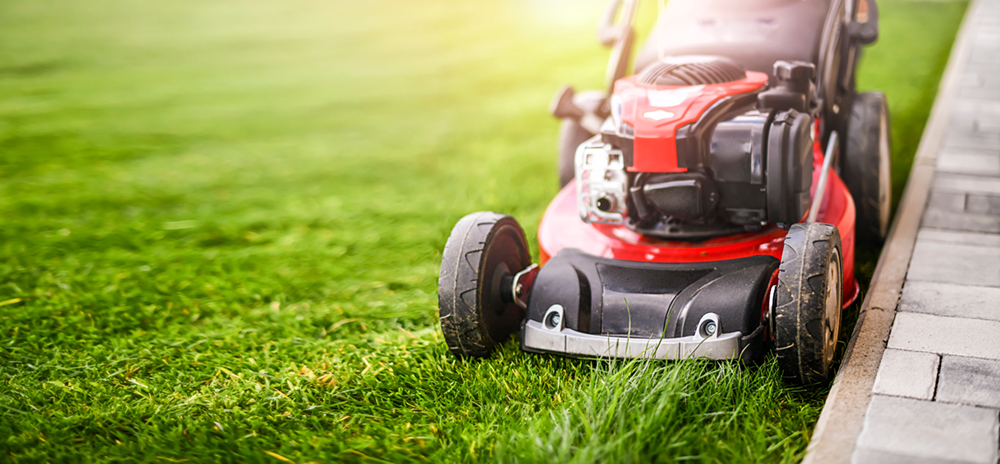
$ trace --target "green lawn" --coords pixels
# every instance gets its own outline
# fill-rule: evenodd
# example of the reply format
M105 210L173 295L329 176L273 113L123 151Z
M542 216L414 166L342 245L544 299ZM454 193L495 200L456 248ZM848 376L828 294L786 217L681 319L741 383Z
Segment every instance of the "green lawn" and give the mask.
M597 46L593 26L605 2L592 0L263 1L4 0L0 10L0 461L240 461L255 462L555 460L618 462L690 459L714 462L789 461L801 458L824 397L824 392L783 386L772 358L756 369L699 361L667 364L576 361L520 353L512 342L489 361L456 361L446 350L437 324L436 283L441 249L455 220L472 211L491 210L515 215L532 237L544 208L556 191L556 123L544 111L557 86L569 81L583 88L600 86L607 52ZM859 86L886 90L893 113L897 194L903 183L966 3L882 1L883 38L865 57ZM858 264L870 274L875 255L870 251ZM655 2L647 2L643 22L648 25Z

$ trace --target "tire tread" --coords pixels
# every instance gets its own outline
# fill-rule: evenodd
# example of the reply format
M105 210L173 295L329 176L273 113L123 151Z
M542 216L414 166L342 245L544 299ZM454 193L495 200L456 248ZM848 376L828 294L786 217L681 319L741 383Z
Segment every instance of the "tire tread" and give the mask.
M458 356L489 357L496 344L504 340L492 340L486 326L481 319L479 310L478 279L486 242L496 226L503 221L514 226L526 248L523 232L514 220L508 216L490 212L480 212L465 216L455 225L444 248L438 286L439 319L444 337L449 350Z
M782 259L779 269L777 303L774 313L773 327L775 340L775 351L785 378L795 383L806 384L821 382L827 379L829 368L823 356L824 306L826 291L825 285L829 261L836 256L842 256L840 236L836 227L825 224L794 224L785 239Z
M851 193L855 203L857 218L855 231L858 242L880 244L884 239L881 228L881 214L879 202L880 125L882 112L885 112L888 124L888 109L885 95L880 92L865 92L856 95L852 104L851 112L848 122L848 133L845 153L841 162L843 180Z

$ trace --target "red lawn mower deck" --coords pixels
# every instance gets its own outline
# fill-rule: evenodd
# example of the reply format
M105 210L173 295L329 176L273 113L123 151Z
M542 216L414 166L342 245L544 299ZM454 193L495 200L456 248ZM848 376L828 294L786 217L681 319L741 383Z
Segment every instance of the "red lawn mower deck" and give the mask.
M524 232L513 218L495 213L474 213L457 223L444 249L439 285L441 327L450 350L458 356L486 357L512 333L519 330L522 350L570 356L741 359L749 362L773 347L786 378L801 384L828 380L840 328L840 311L858 296L854 267L855 238L875 244L886 234L889 214L888 111L881 93L854 93L854 68L861 46L876 40L878 13L873 0L778 0L759 4L734 0L672 0L638 60L641 71L625 78L633 36L631 25L637 0L615 0L609 8L600 34L614 49L609 67L609 92L560 90L552 104L552 113L563 120L560 142L560 191L546 211L539 228L540 266L532 264ZM766 36L802 38L786 45L766 40ZM623 21L613 24L620 8Z

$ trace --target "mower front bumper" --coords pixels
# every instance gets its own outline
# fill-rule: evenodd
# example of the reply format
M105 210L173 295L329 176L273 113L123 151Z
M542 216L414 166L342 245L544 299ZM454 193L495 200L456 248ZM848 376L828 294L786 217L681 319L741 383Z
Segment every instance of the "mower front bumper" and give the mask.
M662 338L658 339L614 336L604 336L588 334L565 328L548 328L542 323L534 321L527 321L522 332L523 348L529 351L544 352L584 357L649 358L678 360L694 357L702 357L719 360L734 359L740 357L742 333L737 332L706 337L692 336L670 339Z
M521 346L524 351L586 357L599 357L680 359L692 357L751 360L762 351L765 326L763 322L764 301L779 263L774 257L761 255L725 261L681 263L650 263L601 258L573 249L564 249L546 263L534 278L527 301L527 314L521 330Z

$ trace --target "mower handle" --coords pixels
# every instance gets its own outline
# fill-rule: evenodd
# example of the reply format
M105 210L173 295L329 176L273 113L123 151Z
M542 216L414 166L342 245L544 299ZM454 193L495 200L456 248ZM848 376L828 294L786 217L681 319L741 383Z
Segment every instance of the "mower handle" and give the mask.
M623 0L612 0L609 4L601 18L598 29L598 38L603 47L612 47L616 42L624 37L626 29L631 27L631 22L629 17L623 18L622 24L616 24L615 20L621 6Z
M612 0L601 19L598 30L598 37L602 45L613 47L607 70L606 77L609 96L613 92L613 86L615 81L625 76L627 72L627 67L631 54L632 43L635 37L633 26L638 0ZM622 20L616 24L615 19L618 14L622 9Z
M849 33L851 38L864 45L872 44L878 39L879 21L879 13L877 4L875 0L860 0L858 3L858 10L854 18L849 25Z

